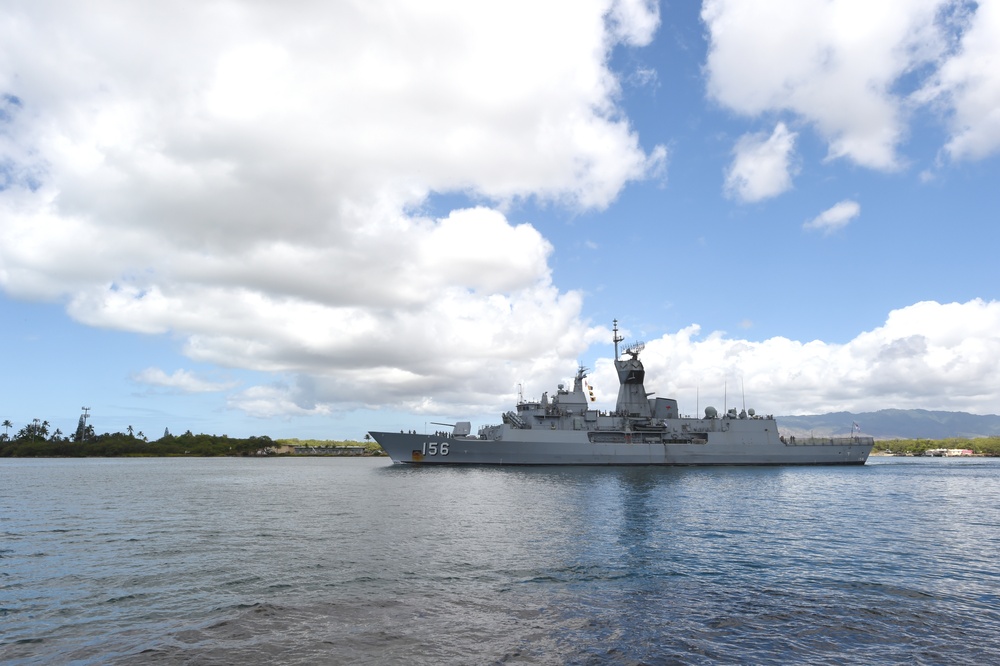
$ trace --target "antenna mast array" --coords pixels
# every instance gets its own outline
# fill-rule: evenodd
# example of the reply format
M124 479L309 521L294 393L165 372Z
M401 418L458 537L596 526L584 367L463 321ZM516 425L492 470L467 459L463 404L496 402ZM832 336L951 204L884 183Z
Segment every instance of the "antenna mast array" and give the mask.
M639 341L630 344L623 349L624 353L628 354L635 357L644 349L646 343Z
M629 344L622 351L623 353L631 355L634 359L645 348L645 343L637 341ZM613 319L613 339L615 347L615 361L619 361L619 343L623 341L624 338L618 334L617 319Z

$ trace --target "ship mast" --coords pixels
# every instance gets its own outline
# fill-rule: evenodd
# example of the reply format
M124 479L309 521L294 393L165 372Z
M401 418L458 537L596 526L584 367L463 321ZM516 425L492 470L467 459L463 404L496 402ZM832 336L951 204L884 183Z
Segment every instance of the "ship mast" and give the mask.
M615 361L618 361L619 359L618 343L623 341L623 337L618 335L617 319L613 319L613 339L615 350Z

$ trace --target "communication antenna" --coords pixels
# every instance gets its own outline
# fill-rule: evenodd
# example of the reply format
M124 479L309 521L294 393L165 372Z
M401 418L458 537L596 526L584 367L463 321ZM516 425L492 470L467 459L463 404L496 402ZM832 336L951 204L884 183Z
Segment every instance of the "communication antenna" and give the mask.
M745 394L743 378L741 375L741 384L742 404L742 408L745 412L746 409L745 402Z
M622 342L624 338L618 335L617 319L613 319L613 340L615 348L615 361L619 360L618 342Z

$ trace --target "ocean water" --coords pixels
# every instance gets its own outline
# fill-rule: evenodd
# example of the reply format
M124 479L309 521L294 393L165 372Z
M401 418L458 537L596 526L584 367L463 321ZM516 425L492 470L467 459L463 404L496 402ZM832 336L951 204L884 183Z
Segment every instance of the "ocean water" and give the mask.
M11 664L719 664L1000 664L1000 460L874 458L864 467L584 468L412 468L370 458L0 460L0 662Z

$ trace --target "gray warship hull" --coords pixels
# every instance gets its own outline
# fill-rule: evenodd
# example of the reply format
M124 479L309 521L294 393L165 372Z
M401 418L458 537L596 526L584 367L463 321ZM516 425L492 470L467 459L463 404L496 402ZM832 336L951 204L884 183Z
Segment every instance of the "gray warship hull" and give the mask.
M471 437L380 432L370 433L394 462L415 464L490 465L595 465L674 466L737 465L861 465L866 462L873 445L872 437L815 438L781 442L776 433L774 437L748 437L729 431L702 443L645 441L643 436L636 434L618 441L591 441L585 432L568 438L565 432L526 432L520 437L508 437L501 440L487 440Z
M781 435L773 416L759 416L752 410L729 409L721 417L713 407L707 407L703 418L679 416L676 399L650 398L644 387L644 367L638 357L645 345L637 342L623 349L627 358L620 358L618 344L622 340L614 323L615 366L620 383L615 411L604 411L590 408L595 396L584 380L588 370L580 366L571 391L560 384L551 399L547 392L538 401L519 400L515 409L504 413L500 424L483 426L472 436L470 422L450 423L452 430L432 434L369 432L395 463L431 465L439 464L464 465L854 465L865 464L874 444L873 438L856 435L854 423L849 437L795 439Z

